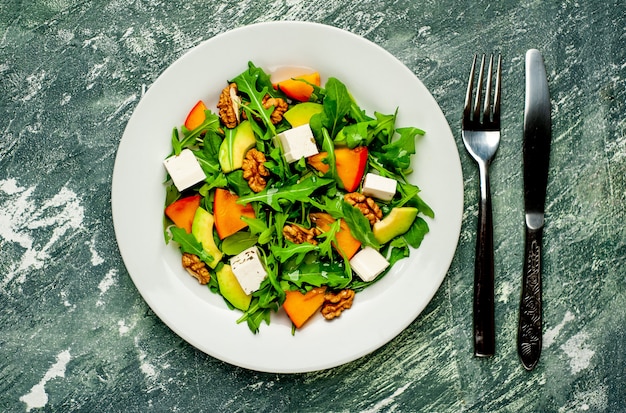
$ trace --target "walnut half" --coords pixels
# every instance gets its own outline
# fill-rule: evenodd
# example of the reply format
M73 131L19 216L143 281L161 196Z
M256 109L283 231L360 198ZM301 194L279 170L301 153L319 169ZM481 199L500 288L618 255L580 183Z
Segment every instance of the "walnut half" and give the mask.
M344 199L353 206L357 207L361 212L369 221L371 225L374 225L378 220L382 219L383 214L380 208L373 199L362 194L354 192L355 193L349 193L344 196Z
M238 90L235 83L231 83L222 90L217 106L219 110L219 115L225 126L231 129L235 127L239 124L240 118L239 111L241 103L241 99L238 95Z
M294 224L289 224L284 227L282 232L286 239L296 244L302 244L300 243L308 242L314 245L317 245L317 241L315 238L316 236L321 234L321 230L317 227L313 227L308 229Z
M210 274L207 268L205 263L196 255L188 253L183 253L182 258L182 264L185 269L189 274L197 279L200 284L207 284L210 280Z
M327 292L324 297L324 302L321 309L321 312L325 319L330 320L340 316L344 310L351 308L355 295L355 291L350 289L344 289L337 293Z
M270 174L269 170L264 166L264 162L266 162L266 158L264 154L253 147L246 154L242 164L243 174L243 178L247 180L249 186L256 194L266 188L267 182L265 178L269 176Z

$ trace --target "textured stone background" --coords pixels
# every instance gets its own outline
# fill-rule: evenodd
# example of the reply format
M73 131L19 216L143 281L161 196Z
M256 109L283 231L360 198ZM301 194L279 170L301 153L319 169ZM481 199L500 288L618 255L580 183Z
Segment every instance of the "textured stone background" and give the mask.
M280 411L577 412L626 412L626 225L626 87L626 8L622 1L550 2L528 1L301 1L38 0L0 0L0 411L192 411ZM126 123L144 91L170 63L201 41L235 27L270 20L307 20L340 27L378 43L404 62L431 91L440 104L458 140L465 179L465 214L458 250L444 283L422 315L394 340L371 355L330 371L293 375L262 374L233 367L200 353L170 331L149 309L133 285L118 252L111 219L110 188L115 153ZM489 360L474 359L471 348L471 309L477 184L477 170L460 143L459 121L469 61L474 52L502 51L504 67L503 138L492 172L496 252L496 304L498 353ZM532 47L542 50L548 68L553 108L553 140L545 238L544 345L541 362L534 372L523 371L516 354L515 342L523 248L521 150L524 86L524 52Z

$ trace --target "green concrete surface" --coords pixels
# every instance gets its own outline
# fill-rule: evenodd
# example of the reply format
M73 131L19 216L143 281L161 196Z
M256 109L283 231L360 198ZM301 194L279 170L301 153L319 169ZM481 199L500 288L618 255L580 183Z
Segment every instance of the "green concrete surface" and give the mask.
M276 0L272 1L126 0L1 0L0 5L0 411L133 412L626 412L626 7L622 1L428 1ZM202 41L239 26L273 20L304 20L336 26L371 40L392 53L420 78L439 103L457 140L465 182L463 225L455 257L440 289L425 310L406 330L375 352L343 366L319 372L288 375L255 372L229 365L200 352L172 332L149 308L133 284L120 255L113 230L110 202L111 180L117 147L129 118L147 87L177 58ZM477 167L464 150L460 137L460 118L469 66L473 52L502 52L503 72L502 142L491 170L495 233L497 353L489 360L472 356L472 288L478 188ZM528 373L520 364L515 345L523 255L522 127L524 103L524 53L534 47L544 53L552 100L553 134L544 241L544 344L538 368Z

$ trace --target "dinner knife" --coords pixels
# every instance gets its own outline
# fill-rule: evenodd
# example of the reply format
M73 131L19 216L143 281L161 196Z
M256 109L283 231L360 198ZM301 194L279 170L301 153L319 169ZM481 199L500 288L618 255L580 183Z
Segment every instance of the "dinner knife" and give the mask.
M536 365L540 357L542 341L542 245L546 191L547 187L551 137L551 111L548 84L542 53L535 49L527 50L525 62L526 87L523 140L523 162L525 221L526 226L525 237L525 258L524 262L517 345L520 358L525 369L532 370Z

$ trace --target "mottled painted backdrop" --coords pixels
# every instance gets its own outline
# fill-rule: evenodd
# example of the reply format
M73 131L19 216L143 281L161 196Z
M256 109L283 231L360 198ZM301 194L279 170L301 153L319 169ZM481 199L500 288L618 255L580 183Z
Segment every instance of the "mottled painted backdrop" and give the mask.
M0 411L145 411L486 412L626 412L626 225L626 87L626 6L619 0L561 1L336 1L65 0L0 0ZM393 341L369 356L330 371L295 375L260 374L228 365L200 353L170 331L149 309L133 285L118 252L111 219L110 190L114 158L124 127L143 93L165 68L190 48L215 35L246 24L273 20L304 20L334 25L376 42L403 61L435 95L457 137L465 179L465 213L458 251L441 289L420 317ZM460 143L459 120L469 62L474 52L502 51L504 64L503 139L492 172L496 252L497 356L484 360L472 357L471 321L472 277L477 197L477 170ZM524 86L524 52L532 46L544 52L553 102L553 139L545 237L544 346L540 364L534 372L523 371L514 348L522 263L523 233L521 150Z

